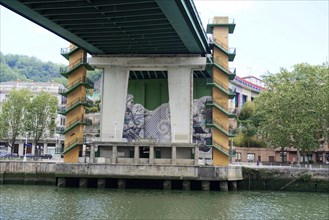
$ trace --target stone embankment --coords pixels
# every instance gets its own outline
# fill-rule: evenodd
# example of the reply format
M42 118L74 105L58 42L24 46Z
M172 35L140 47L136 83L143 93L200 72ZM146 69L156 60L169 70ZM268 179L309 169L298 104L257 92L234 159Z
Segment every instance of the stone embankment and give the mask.
M65 163L43 162L2 161L0 163L0 183L18 183L41 184L49 184L61 186L71 185L72 181L77 183L76 185L82 187L87 187L90 185L95 185L103 188L107 185L115 185L116 188L125 188L126 182L133 180L152 180L163 181L163 188L170 189L173 181L176 184L179 180L180 188L187 189L193 188L192 181L201 187L198 187L203 190L211 190L211 188L216 188L227 191L229 189L236 190L237 182L242 180L242 172L241 167L223 167L201 166L163 165L118 164L103 164L81 163L71 164Z
M242 190L267 190L290 191L296 191L319 192L329 192L329 168L294 167L266 166L250 166L248 167L243 167L242 170L243 176L243 180L238 183L238 188Z

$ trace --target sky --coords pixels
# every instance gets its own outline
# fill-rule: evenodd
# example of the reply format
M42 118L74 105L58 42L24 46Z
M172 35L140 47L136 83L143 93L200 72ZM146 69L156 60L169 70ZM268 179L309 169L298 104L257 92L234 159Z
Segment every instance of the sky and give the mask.
M237 53L235 60L229 64L232 67L236 67L238 76L244 76L251 75L260 77L267 72L275 73L279 72L280 68L290 68L295 64L305 62L315 65L328 61L329 41L329 0L306 0L302 1L294 0L257 1L199 0L194 0L196 6L201 18L204 27L215 16L227 16L235 21L236 25L234 33L229 35L229 47L236 47ZM5 54L19 54L23 55L34 56L44 61L49 61L57 63L68 64L66 59L60 55L60 48L69 46L68 42L54 34L1 6L0 7L0 51Z

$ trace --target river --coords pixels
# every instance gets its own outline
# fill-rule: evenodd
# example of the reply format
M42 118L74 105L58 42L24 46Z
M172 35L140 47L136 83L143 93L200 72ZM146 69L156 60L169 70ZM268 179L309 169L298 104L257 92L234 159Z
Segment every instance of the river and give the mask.
M329 194L323 193L288 192L258 191L218 192L215 191L205 192L200 191L160 190L152 190L130 189L123 190L115 189L99 189L89 188L85 189L73 188L60 188L53 186L15 185L0 185L0 219L97 219L299 219L329 219Z

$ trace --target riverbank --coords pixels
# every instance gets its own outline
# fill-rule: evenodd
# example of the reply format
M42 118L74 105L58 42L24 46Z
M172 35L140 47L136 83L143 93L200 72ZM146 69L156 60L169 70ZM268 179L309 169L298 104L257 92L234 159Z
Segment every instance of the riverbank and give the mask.
M247 166L242 168L243 180L238 182L238 190L263 190L286 191L309 192L324 192L329 193L329 169L327 168L298 167L281 166Z

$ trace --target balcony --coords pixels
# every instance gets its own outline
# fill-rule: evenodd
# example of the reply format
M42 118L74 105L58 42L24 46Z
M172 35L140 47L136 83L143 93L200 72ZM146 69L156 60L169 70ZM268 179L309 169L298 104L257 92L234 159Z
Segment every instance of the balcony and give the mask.
M232 89L225 85L221 82L218 80L214 78L215 79L208 79L206 83L208 85L214 86L221 91L227 95L229 99L233 99L236 95L236 89Z
M60 127L56 127L56 133L59 134L64 134L65 128L64 126L58 126Z
M88 126L92 125L92 120L88 118L84 117L76 117L76 118L72 120L66 125L66 129L64 130L63 134L65 134L73 129L77 126L82 124Z
M235 137L236 135L236 130L234 129L228 129L223 126L219 121L215 119L214 121L212 120L207 120L206 122L206 126L216 127L214 128L216 128L227 136L230 137Z
M214 61L213 65L218 69L225 73L231 81L232 80L235 78L236 74L236 68L228 68L228 66L222 62Z
M219 100L217 100L214 102L210 100L207 100L206 102L206 106L209 106L217 108L219 110L225 114L230 118L234 118L236 117L236 113L234 109L229 109L222 104Z
M75 147L79 145L82 145L83 143L83 138L77 138L67 144L65 144L63 154L65 154L71 150Z
M68 78L68 74L69 75L73 72L79 68L83 66L88 70L93 70L93 68L87 63L85 59L81 58L76 61L72 63L67 67L61 67L60 70L60 74L66 78Z
M90 89L94 88L94 82L87 77L80 77L71 83L67 85L67 88L61 88L60 86L58 93L63 96L66 96L74 90L81 85L85 86L86 88Z
M216 39L211 39L213 40L209 42L210 46L214 46L219 49L227 55L228 55L228 60L230 61L234 61L234 59L236 55L236 48L229 48L227 45L220 41Z
M60 50L61 55L67 59L68 60L70 55L74 54L77 50L78 51L79 48L76 46L72 46L65 48L61 48L61 52Z
M207 31L206 29L207 34L212 34L213 32L213 28L216 27L228 27L228 33L231 34L234 32L235 26L236 25L234 19L221 19L221 20L213 22L212 20L209 21L207 25Z
M93 105L93 101L85 97L79 97L77 98L71 102L65 107L66 106L62 106L58 108L58 114L64 115L64 116L79 106L82 105L86 107L92 107Z

